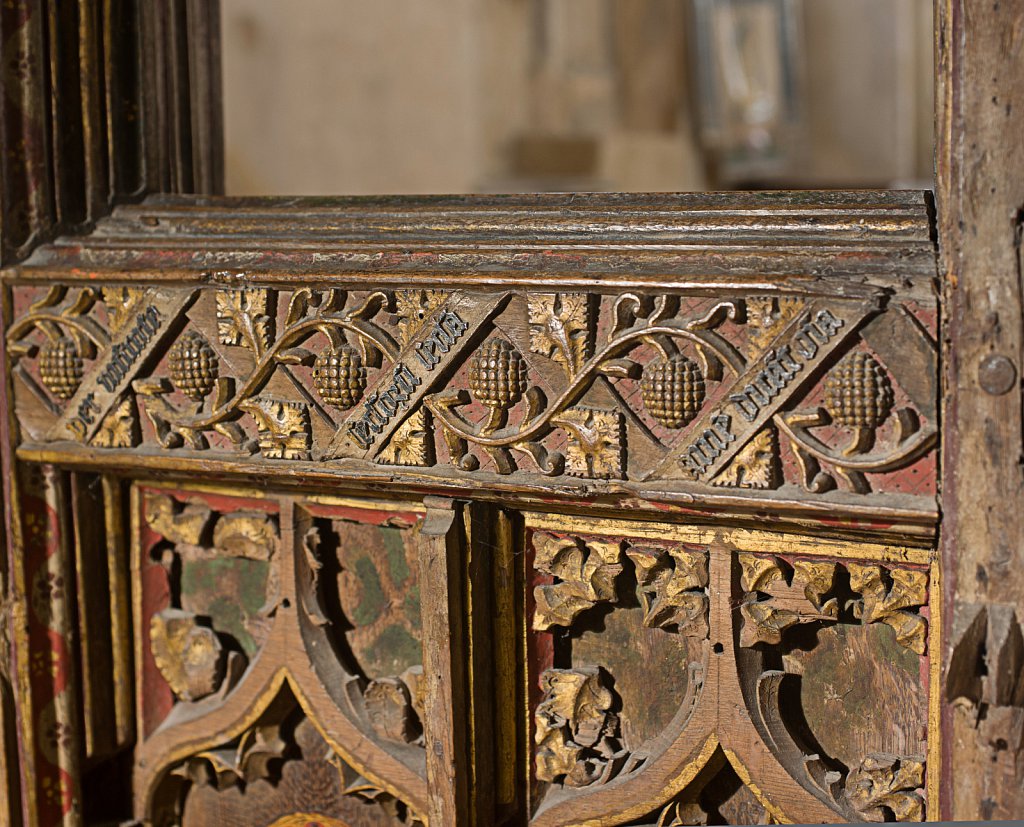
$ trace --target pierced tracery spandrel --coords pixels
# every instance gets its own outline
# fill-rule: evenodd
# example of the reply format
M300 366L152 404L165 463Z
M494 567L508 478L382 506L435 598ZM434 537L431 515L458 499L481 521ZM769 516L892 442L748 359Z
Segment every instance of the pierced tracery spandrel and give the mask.
M550 534L537 534L535 541L534 567L559 579L556 583L535 587L536 608L533 623L534 629L541 631L557 625L569 627L579 614L601 602L618 602L616 580L623 570L621 561L622 543L591 538L583 539L558 537Z

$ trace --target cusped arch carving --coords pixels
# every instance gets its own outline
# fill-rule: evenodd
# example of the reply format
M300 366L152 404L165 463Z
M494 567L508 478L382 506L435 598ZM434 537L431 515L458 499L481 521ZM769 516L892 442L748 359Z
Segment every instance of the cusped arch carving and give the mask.
M315 561L299 541L307 536L311 523L308 514L286 501L281 510L282 549L278 592L268 610L273 620L266 641L246 670L220 692L193 702L177 703L157 730L137 748L134 778L136 810L151 819L169 802L161 791L172 768L192 757L230 743L255 726L284 692L289 693L335 754L376 789L406 804L413 814L426 813L427 791L424 753L421 746L382 740L364 700L365 679L348 669L332 648L323 623L315 612L317 590Z
M544 798L532 823L550 827L582 825L608 812L617 812L616 824L628 824L685 797L688 785L695 782L715 753L723 757L773 821L800 823L858 821L890 812L898 819L923 813L923 799L915 787L923 784L923 758L871 753L857 766L847 767L823 754L810 733L793 734L784 722L783 699L799 685L800 676L775 666L778 656L750 633L751 618L739 610L752 591L761 593L776 611L787 612L781 632L803 623L831 624L840 617L852 623L888 622L880 613L866 613L860 606L872 594L859 575L845 581L842 612L835 605L831 573L836 563L798 561L792 573L783 574L781 561L753 556L718 538L709 547L710 636L706 642L701 689L686 700L693 707L680 710L665 734L644 745L643 755L634 752L630 769L602 783L571 791L566 787ZM866 568L893 584L886 596L907 579L896 565L840 563L856 574ZM916 640L897 636L894 644L919 655ZM898 608L925 602L916 594L891 603ZM806 604L806 616L799 615L800 601Z

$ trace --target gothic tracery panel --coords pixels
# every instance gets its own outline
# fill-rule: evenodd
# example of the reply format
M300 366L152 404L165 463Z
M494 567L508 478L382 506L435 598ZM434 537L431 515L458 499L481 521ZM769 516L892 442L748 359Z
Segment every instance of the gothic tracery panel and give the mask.
M35 592L34 613L73 644L73 626L116 617L118 748L134 762L132 816L161 825L204 825L212 817L259 826L496 823L639 825L912 819L935 815L940 749L936 736L939 569L935 563L937 386L934 256L921 194L780 194L294 202L151 201L122 207L83 238L58 240L3 276L11 436L27 493L45 462L46 497L24 497L24 519L50 521L45 561L26 555L25 571L52 577ZM34 672L38 710L22 725L39 746L40 790L74 811L74 751L48 738L73 726L76 697L61 684L95 648L62 654L53 680ZM62 615L86 568L108 553L112 606ZM107 712L93 704L96 675L82 693L89 765L106 768L99 740ZM88 525L88 503L105 503L105 527ZM113 596L125 576L130 545L132 598ZM101 473L103 491L66 503ZM44 638L45 622L30 627L33 646Z
M530 663L536 824L574 825L618 802L623 815L614 824L716 824L727 812L795 822L922 820L938 779L927 776L928 732L934 701L929 619L934 571L928 551L866 544L823 543L770 532L601 520L587 526L558 515L533 513L526 516L533 585L527 604L533 607Z

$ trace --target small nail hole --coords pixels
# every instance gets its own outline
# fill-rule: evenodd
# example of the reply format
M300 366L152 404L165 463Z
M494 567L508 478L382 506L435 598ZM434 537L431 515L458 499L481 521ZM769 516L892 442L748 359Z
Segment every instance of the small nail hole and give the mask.
M723 644L716 642L713 646L713 652L716 654L721 654L724 652L724 648Z

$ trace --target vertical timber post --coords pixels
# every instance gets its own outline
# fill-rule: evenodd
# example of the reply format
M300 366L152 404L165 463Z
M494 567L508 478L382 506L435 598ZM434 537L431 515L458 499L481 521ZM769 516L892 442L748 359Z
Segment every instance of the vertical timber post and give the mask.
M222 125L220 101L219 2L148 0L20 0L0 8L0 47L5 71L0 109L0 267L15 264L57 234L86 231L116 204L157 191L215 193L223 187ZM5 449L2 463L6 529L0 543L0 827L59 822L41 812L40 784L66 802L59 823L78 824L81 755L63 755L47 769L33 748L40 698L34 697L25 668L31 583L24 582L24 563L44 550L23 544L18 525L27 495L18 486L27 469L5 450L11 443L10 387L0 383L0 435ZM117 741L124 744L124 687L120 687ZM52 565L74 567L63 548ZM0 335L0 361L7 363Z
M459 503L444 498L426 498L427 514L421 534L423 540L420 563L422 630L424 644L424 719L427 779L429 790L429 823L465 827L470 824L470 802L468 738L468 673L469 651L465 625L465 575L463 564L463 536Z
M1020 773L1024 756L1024 644L1020 623L1024 616L1024 419L1020 373L1024 367L1024 292L1022 288L1021 234L1024 217L1024 4L1002 0L936 0L936 189L940 270L944 279L942 537L946 612L942 731L945 774L941 818L959 820L1024 818L1024 784Z

